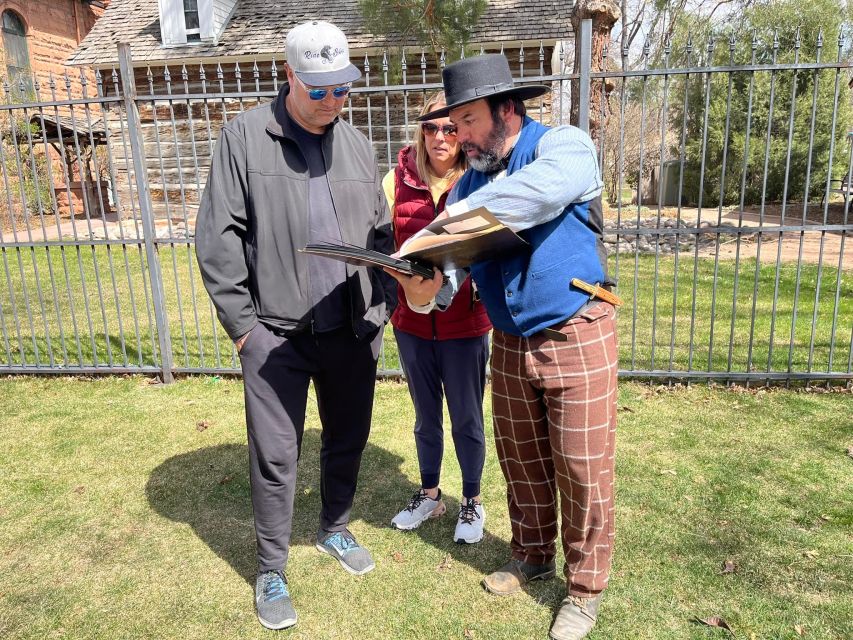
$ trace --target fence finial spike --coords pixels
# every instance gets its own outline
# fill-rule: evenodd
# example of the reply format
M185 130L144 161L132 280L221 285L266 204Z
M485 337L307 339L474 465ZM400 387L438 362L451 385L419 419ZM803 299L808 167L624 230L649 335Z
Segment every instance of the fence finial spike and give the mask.
M759 42L756 29L753 29L752 34L751 46L753 53L757 50Z
M819 49L823 47L824 39L823 29L821 26L818 33L816 47Z
M801 27L797 26L795 34L795 37L794 48L797 49L801 48Z

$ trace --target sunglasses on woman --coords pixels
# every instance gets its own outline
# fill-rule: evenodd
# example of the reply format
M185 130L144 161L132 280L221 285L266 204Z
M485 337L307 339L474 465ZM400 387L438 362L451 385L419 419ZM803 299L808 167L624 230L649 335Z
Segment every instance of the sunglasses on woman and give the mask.
M440 126L431 122L425 122L421 124L423 132L427 135L434 136L438 133L439 129L445 137L453 137L457 135L457 127L451 124L447 124Z
M333 89L317 88L309 88L294 72L294 76L306 92L311 100L318 101L323 100L330 91L335 99L341 99L347 96L351 88L351 83L339 86Z

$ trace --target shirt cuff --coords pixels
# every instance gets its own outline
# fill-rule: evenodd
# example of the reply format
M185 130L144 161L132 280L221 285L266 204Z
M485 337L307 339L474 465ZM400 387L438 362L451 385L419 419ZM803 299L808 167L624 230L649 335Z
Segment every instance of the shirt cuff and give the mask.
M406 299L407 304L411 310L417 313L423 314L427 314L434 310L436 305L435 298L429 302L423 305L416 305L407 300Z
M446 206L445 211L448 216L452 216L467 212L470 209L467 198Z

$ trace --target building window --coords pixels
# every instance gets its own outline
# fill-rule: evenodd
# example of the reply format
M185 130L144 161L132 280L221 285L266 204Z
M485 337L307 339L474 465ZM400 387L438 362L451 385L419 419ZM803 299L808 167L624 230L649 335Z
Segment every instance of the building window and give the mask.
M200 31L200 24L198 6L198 0L183 0L185 27L186 31L187 42L199 42L201 38Z
M26 35L23 21L18 14L10 10L5 10L2 15L2 29L3 47L5 55L6 74L8 82L16 88L22 78L27 88L31 89L30 66Z

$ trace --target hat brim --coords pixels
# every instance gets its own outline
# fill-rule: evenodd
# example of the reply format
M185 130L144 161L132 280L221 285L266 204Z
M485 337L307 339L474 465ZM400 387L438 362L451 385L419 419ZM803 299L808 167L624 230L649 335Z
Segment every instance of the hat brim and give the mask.
M522 101L532 99L543 95L552 89L546 85L532 84L534 85L522 85L496 92L460 100L436 110L431 111L417 118L418 121L424 121L439 118L447 117L452 110L464 105L483 99L487 99L494 96L501 96L508 97L512 95L517 95Z
M355 81L361 78L362 75L359 69L350 63L347 67L336 71L318 72L294 72L304 84L317 87L340 85Z

